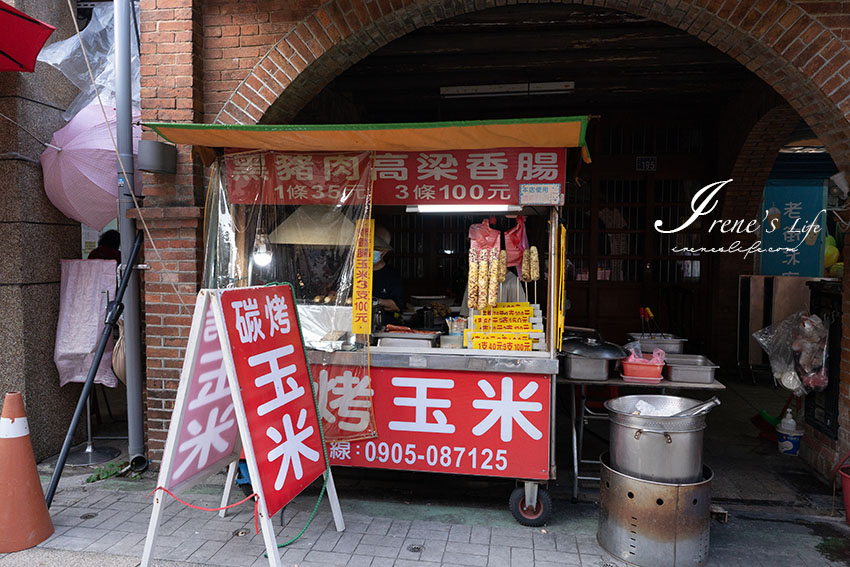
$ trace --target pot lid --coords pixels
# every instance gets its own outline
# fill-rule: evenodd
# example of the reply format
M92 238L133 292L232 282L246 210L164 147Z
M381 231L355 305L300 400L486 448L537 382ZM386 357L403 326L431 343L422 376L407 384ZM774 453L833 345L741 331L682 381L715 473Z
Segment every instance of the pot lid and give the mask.
M620 346L616 344L592 338L584 337L573 337L563 341L562 351L565 353L589 358L606 359L622 359L628 356L627 352Z

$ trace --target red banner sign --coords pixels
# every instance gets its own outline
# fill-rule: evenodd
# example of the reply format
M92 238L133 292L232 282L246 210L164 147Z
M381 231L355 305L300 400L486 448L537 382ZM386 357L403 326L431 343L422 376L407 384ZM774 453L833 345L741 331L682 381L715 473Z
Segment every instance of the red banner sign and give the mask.
M373 161L369 153L311 154L293 154L276 152L236 155L225 159L228 187L232 204L352 204L363 200L367 192L370 173L373 168L373 205L443 204L495 204L518 205L531 193L552 192L563 194L566 172L566 150L562 148L531 149L527 148L503 148L499 149L406 153L376 152Z
M337 366L313 365L312 370L319 408L326 440L361 439L375 437L375 427L373 413L372 390L369 377L364 375L366 371L366 366Z
M547 479L549 474L549 422L550 416L549 377L545 375L486 373L373 367L371 378L375 413L379 435L375 440L330 443L329 454L332 464L364 467L534 479Z
M273 515L325 471L319 426L305 353L296 315L296 309L291 286L282 286L234 289L219 292L228 342L231 352L260 478L251 480L261 482L269 514Z
M169 469L171 475L163 485L175 492L208 474L210 470L217 470L232 460L238 434L238 427L229 383L224 363L215 318L208 302L205 298L197 302L196 313L182 377L185 396L181 418L173 420L179 427L174 433L173 461Z

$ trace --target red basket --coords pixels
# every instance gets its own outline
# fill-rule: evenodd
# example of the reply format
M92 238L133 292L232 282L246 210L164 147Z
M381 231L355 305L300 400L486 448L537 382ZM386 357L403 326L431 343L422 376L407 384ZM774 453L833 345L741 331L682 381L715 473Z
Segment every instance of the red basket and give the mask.
M622 363L623 369L623 375L633 377L660 378L664 364L640 363L628 362L624 360Z

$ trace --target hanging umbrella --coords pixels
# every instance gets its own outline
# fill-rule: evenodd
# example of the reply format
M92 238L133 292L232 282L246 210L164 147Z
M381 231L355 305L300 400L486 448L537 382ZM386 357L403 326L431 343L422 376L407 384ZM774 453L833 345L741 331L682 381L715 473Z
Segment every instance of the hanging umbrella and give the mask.
M42 166L45 190L52 203L67 216L100 230L118 215L118 167L116 154L109 132L110 128L115 135L115 108L111 104L105 105L108 121L105 122L100 106L96 99L71 119L67 125L54 133L50 144L40 157ZM134 109L133 146L134 157L141 136L140 115ZM141 174L135 171L135 193L140 194Z
M0 71L18 71L33 72L36 58L42 47L55 28L31 17L1 1L0 2Z

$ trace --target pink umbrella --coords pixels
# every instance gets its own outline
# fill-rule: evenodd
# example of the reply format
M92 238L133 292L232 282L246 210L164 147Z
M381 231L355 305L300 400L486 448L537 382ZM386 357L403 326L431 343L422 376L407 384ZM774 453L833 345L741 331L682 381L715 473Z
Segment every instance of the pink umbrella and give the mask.
M117 157L109 132L110 128L115 136L115 108L112 104L105 105L108 121L105 122L100 106L96 99L71 119L67 125L55 132L48 147L41 156L45 190L50 200L64 215L100 230L118 215L118 200ZM133 150L135 156L141 133L141 125L133 125ZM141 193L141 173L135 171L135 183L136 195ZM134 112L133 121L137 124L141 116Z

